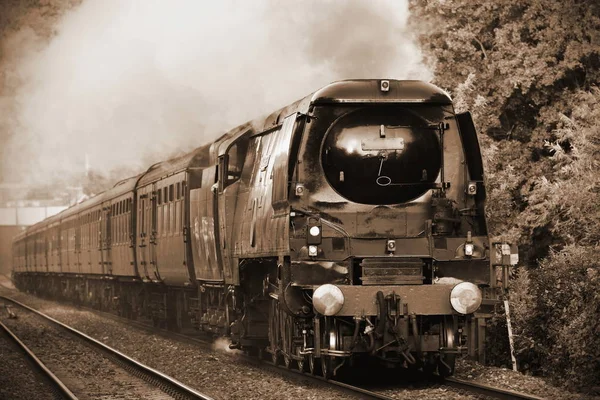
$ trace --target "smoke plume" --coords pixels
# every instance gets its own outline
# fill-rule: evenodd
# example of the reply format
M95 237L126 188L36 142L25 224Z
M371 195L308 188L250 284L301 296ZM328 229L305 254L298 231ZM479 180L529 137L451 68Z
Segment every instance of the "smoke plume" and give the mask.
M87 163L96 171L140 171L149 164L208 142L232 127L289 103L334 80L360 78L431 79L431 72L423 64L419 49L406 27L408 8L406 1L316 0L297 2L266 0L248 2L239 0L217 1L84 0L82 4L67 13L55 27L56 35L43 47L37 34L26 25L3 41L1 67L12 63L16 68L4 76L5 80L17 73L19 84L14 91L0 91L3 125L2 175L5 181L44 182L72 182L81 177Z

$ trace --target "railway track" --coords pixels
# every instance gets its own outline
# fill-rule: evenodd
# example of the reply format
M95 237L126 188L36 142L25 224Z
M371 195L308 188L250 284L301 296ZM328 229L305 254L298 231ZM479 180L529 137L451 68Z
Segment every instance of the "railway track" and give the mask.
M431 383L450 388L460 394L467 394L480 396L484 396L491 399L510 400L543 400L543 398L510 390L499 388L484 384L466 381L457 378L449 377ZM395 400L399 398L379 391L357 386L333 379L327 379L294 369L289 369L281 365L276 366L269 361L263 360L269 366L285 373L297 374L336 386L345 391L355 393L362 399ZM388 387L385 391L386 393L394 390ZM407 388L398 388L406 393Z
M272 371L295 378L309 379L321 385L327 385L334 386L342 392L348 393L362 399L372 399L387 400L398 399L391 393L393 389L388 387L384 390L370 389L332 379L328 379L295 369L287 368L283 365L274 365L270 359L260 359L251 356L243 355L242 357L249 362ZM542 398L523 393L450 377L445 379L439 379L431 381L431 385L441 386L459 394L479 396L494 399L542 400ZM199 346L208 347L212 346L212 341L201 338L156 328L148 324L138 321L134 321L110 313L88 308L84 309L116 321L125 323L155 334L157 333L164 337ZM407 388L397 388L406 392Z
M25 337L27 333L33 339L50 338L54 344L68 336L77 340L68 344L79 356L85 357L85 361L80 360L75 371L73 365L61 365L53 358L52 363L54 372L45 366L45 370L56 378L56 385L64 387L66 398L75 399L79 397L90 398L105 397L108 389L100 383L100 387L90 387L89 381L93 381L94 376L101 376L105 383L109 377L114 377L122 392L112 393L120 396L124 395L128 398L169 398L203 400L212 400L212 398L158 371L143 364L89 336L11 298L0 296L2 300L10 302L36 315L63 333L63 336L43 327L33 335L23 329ZM33 351L29 350L30 354L38 360L45 357L38 353L39 357L35 356ZM93 368L89 372L81 364L90 364ZM20 319L11 324L17 326L24 324ZM22 343L28 340L21 340L13 333L14 338ZM107 363L113 366L109 369L103 370ZM43 346L39 346L38 352L43 353ZM67 360L71 360L70 354L63 357ZM55 376L66 376L61 381ZM89 348L93 348L96 352L88 352ZM77 346L85 346L83 351ZM69 380L73 387L68 388ZM101 360L95 358L97 355ZM85 380L85 384L80 383Z
M444 379L443 383L447 386L497 399L508 400L518 399L529 400L543 400L541 397L499 388L488 385L467 381L452 377L449 377Z
M386 400L395 399L394 397L354 385L339 381L333 380L328 380L320 376L313 375L308 372L302 372L296 369L291 369L287 368L283 365L274 365L270 360L257 358L249 356L243 356L248 362L265 366L271 370L292 376L301 376L318 382L322 384L327 384L335 386L344 392L353 394L362 399L375 399ZM485 396L489 398L507 400L543 400L543 398L510 390L495 387L479 383L467 381L452 377L433 382L435 383L453 389L458 392L481 396ZM175 340L182 341L196 345L207 346L211 345L212 341L186 335L162 329L158 329L142 322L130 320L110 313L89 308L85 309L116 321L124 322L131 325L132 324L141 329L155 333L158 331L161 335Z
M31 364L43 378L44 381L49 384L55 397L73 400L78 399L68 388L35 354L4 324L0 321L0 329L15 345L29 360Z

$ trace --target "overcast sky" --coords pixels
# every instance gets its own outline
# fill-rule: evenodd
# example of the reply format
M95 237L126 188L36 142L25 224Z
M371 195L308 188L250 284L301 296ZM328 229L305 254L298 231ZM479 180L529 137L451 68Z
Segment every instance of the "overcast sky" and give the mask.
M274 110L303 96L334 80L353 78L408 78L430 80L431 72L423 65L420 52L411 34L404 28L409 17L406 1L234 1L84 0L83 4L65 15L56 28L57 35L46 46L26 25L3 42L3 51L10 56L21 83L15 93L3 94L2 107L11 109L8 144L1 150L4 172L27 182L48 182L75 177L84 170L86 153L90 166L99 171L123 168L140 168L180 151L188 151L215 138L225 131L247 120Z

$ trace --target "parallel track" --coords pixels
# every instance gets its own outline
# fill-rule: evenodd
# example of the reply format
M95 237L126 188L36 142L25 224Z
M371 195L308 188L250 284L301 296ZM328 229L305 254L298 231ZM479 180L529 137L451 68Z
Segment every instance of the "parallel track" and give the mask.
M267 368L274 371L296 377L301 377L310 379L322 385L330 385L335 386L344 392L353 394L362 399L397 400L396 398L388 395L342 382L313 375L308 372L302 372L296 369L289 369L282 365L274 365L272 362L254 357L244 355L243 358L250 362ZM495 387L480 383L471 382L452 377L439 380L435 383L457 390L476 395L483 395L489 398L505 400L543 400L543 398L510 390ZM106 312L85 307L85 309L108 318L134 326L152 333L158 333L165 337L184 342L205 347L211 345L211 341L198 338L179 333L156 328L150 325L137 321L135 321ZM22 304L6 297L6 299L20 305ZM62 325L59 321L54 321Z
M71 400L77 400L77 398L59 378L31 351L8 327L1 322L0 323L0 327L22 351L30 360L36 368L52 385L55 392L63 398Z
M166 393L175 398L182 399L205 400L213 400L212 398L160 372L137 361L93 338L71 327L28 306L8 297L0 296L0 299L6 300L40 316L58 326L68 331L83 341L93 346L114 360L124 368L134 375L159 388ZM77 399L70 391L71 399Z

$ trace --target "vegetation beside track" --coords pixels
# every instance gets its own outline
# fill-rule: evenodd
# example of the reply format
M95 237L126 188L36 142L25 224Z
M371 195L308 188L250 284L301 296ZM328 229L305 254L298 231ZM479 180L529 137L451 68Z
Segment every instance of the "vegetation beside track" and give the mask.
M517 358L520 370L535 374L544 374L569 387L590 390L600 385L600 286L598 254L600 238L600 173L600 3L591 1L569 0L501 1L433 0L428 2L412 1L413 24L421 35L421 44L435 66L435 83L445 86L452 94L460 109L472 111L479 132L486 166L488 197L488 217L493 233L520 245L521 266L515 273L510 297ZM499 330L490 342L488 359L497 364L510 365L507 340L497 340L506 336L506 324L499 315L491 325Z

